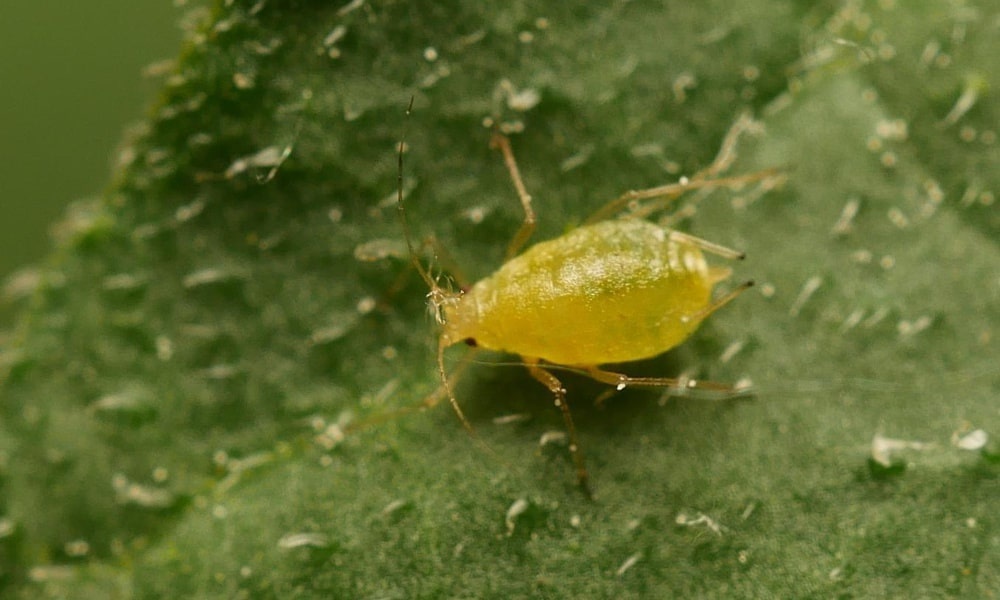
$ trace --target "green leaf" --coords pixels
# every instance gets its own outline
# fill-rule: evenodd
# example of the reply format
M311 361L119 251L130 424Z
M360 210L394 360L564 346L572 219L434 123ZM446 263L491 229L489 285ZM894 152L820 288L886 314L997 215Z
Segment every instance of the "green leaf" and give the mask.
M930 1L911 7L885 1L832 3L532 3L227 2L191 16L196 25L143 130L130 138L115 185L101 202L72 210L2 361L0 461L0 589L24 597L831 597L982 597L998 590L997 325L1000 320L997 112L997 4ZM712 318L681 348L628 372L755 382L754 399L718 402L629 389L595 408L601 386L564 376L596 494L592 502L577 490L565 445L537 442L563 423L547 392L517 367L473 363L455 391L477 435L470 439L447 406L398 418L382 418L435 392L434 331L424 309L425 287L410 271L395 213L396 145L405 134L409 217L418 237L434 233L472 280L495 270L522 216L503 164L488 144L487 117L517 131L513 145L540 220L535 239L555 237L622 192L675 180L710 163L726 131L744 109L756 113L763 130L741 141L735 173L782 166L788 183L764 195L717 193L703 199L676 227L749 254L735 272L761 285ZM338 437L347 416L368 425Z

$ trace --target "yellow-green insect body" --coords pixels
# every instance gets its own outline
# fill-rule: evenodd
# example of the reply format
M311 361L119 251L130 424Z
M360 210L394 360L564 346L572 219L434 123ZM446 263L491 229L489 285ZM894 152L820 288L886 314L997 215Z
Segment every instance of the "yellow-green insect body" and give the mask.
M702 251L685 236L643 220L619 219L582 226L560 237L537 244L505 263L498 271L474 284L466 293L444 306L443 344L448 345L464 341L486 349L504 351L543 360L553 364L586 366L632 361L656 356L680 344L698 327L710 304L713 285L729 276L730 269L709 266Z
M424 403L429 406L446 397L467 430L473 431L452 390L453 378L446 373L444 349L460 342L519 355L531 376L548 388L563 415L580 486L587 492L588 476L562 382L549 371L550 366L569 368L621 390L629 386L673 387L682 390L696 387L730 393L739 392L737 387L687 378L635 377L602 369L599 365L639 360L656 356L680 344L697 329L702 320L752 286L749 280L713 301L713 285L729 277L730 269L708 265L704 252L732 259L743 259L743 253L636 218L602 219L620 213L636 201L671 201L687 191L780 182L780 175L773 170L732 177L715 177L733 161L736 138L748 125L739 120L727 136L714 163L691 178L657 187L627 192L601 208L586 224L566 234L519 252L535 228L533 202L523 183L508 139L496 130L490 144L500 150L525 213L524 222L508 246L508 259L497 271L460 293L443 289L421 262L405 215L403 191L403 142L399 145L397 206L411 261L429 289L430 304L442 328L438 344L437 361L442 393L433 395Z

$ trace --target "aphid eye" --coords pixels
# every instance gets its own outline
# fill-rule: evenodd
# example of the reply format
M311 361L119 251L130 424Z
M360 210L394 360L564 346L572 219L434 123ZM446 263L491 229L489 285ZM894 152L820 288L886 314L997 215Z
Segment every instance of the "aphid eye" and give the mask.
M460 291L464 294L464 293L468 293L471 288L472 287L468 285L464 285L460 287Z
M473 347L477 347L477 342L474 338L470 337L463 340L468 346Z

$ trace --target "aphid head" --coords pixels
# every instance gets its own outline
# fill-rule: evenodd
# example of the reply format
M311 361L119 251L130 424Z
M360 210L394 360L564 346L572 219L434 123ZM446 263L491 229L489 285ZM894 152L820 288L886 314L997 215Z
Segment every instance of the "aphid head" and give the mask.
M455 312L455 308L458 304L463 294L461 292L457 293L441 287L435 282L431 289L427 294L428 304L428 309L437 324L445 326L450 319L450 315Z
M474 296L460 292L452 293L438 299L438 314L441 319L437 322L441 325L440 336L440 342L445 348L462 342L469 346L476 347L475 335L478 330L477 313L474 304Z

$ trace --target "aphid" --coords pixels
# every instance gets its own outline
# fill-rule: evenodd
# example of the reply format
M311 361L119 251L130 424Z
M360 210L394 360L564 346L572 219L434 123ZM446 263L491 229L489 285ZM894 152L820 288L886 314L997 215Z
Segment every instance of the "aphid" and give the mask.
M734 145L739 131L731 131L714 163L688 180L624 194L598 211L583 225L562 236L539 243L519 253L536 225L531 198L524 186L508 138L495 130L490 145L500 150L525 213L524 221L507 248L507 260L497 271L460 292L443 288L420 261L406 218L403 197L403 141L399 145L397 206L412 263L430 290L428 298L441 329L436 360L442 389L425 403L431 406L445 396L467 430L473 431L451 389L457 372L449 379L444 362L444 349L462 342L475 347L520 355L531 376L549 389L564 418L579 485L589 496L588 475L563 385L547 366L576 371L621 390L628 386L697 387L735 394L739 389L729 385L685 379L630 376L600 368L602 364L629 362L657 356L679 345L710 315L754 284L749 280L713 301L712 287L731 276L731 269L707 264L705 252L730 259L743 259L743 253L637 218L601 220L643 200L669 201L690 190L720 187L736 187L753 182L774 183L781 175L772 170L734 177L714 177L734 159Z

